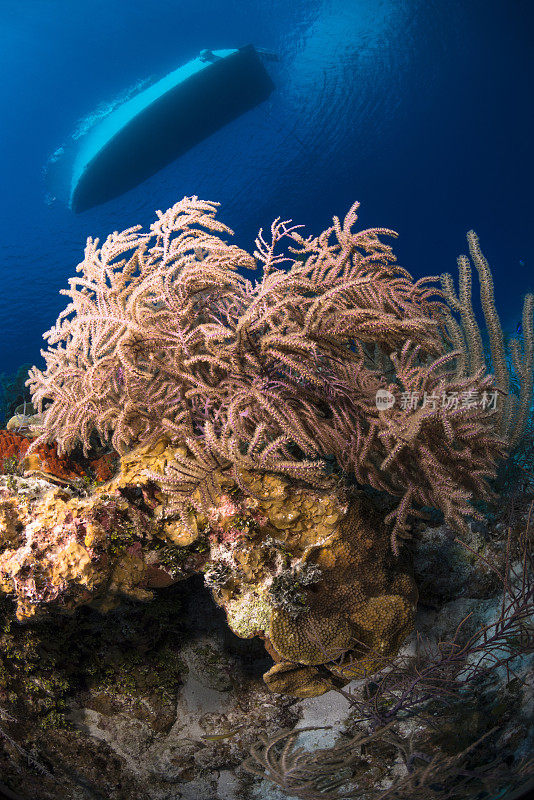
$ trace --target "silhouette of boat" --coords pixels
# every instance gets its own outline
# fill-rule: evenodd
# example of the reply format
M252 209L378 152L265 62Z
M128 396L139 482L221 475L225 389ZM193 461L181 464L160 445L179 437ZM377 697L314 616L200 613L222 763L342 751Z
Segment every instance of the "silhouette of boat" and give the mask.
M59 148L49 162L47 169L51 199L62 198L74 212L81 212L112 199L136 186L229 122L268 98L274 87L258 53L251 44L238 49L218 50L203 50L198 57L175 70L119 105L91 126L87 132L75 141L73 146Z

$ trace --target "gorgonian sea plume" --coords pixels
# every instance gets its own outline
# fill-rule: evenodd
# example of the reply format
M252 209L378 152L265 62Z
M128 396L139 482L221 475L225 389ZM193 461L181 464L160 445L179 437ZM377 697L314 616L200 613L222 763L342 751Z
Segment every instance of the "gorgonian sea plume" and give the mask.
M259 231L253 256L223 239L233 232L215 218L217 204L186 197L158 217L146 233L139 226L111 234L102 245L89 237L84 258L65 293L71 301L47 334L46 369L32 368L29 380L34 404L44 411L45 440L56 440L61 454L80 442L87 451L93 432L121 453L164 437L186 444L201 464L215 462L238 473L239 467L275 471L312 484L323 481L327 458L359 482L401 498L387 521L394 523L392 541L405 530L408 515L419 505L441 508L449 522L460 526L474 496L488 497L487 481L505 447L495 431L492 407L476 403L448 407L439 400L444 393L482 395L494 389L493 379L483 368L466 377L454 369L455 357L445 326L448 310L434 277L417 280L397 264L391 248L381 238L397 234L384 228L353 232L358 204L317 237L303 237L298 227L276 219L267 238ZM416 393L439 399L417 407L399 401L401 396ZM398 401L390 408L377 408L376 392L387 389ZM264 274L254 284L239 272L261 266Z

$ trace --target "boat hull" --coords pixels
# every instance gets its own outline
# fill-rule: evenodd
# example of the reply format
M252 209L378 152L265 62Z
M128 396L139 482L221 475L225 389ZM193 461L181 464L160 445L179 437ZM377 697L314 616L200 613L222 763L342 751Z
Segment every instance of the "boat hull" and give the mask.
M74 162L69 203L72 210L78 213L105 202L135 187L223 126L268 98L274 86L253 46L249 45L238 50L208 52L213 60L197 59L188 65L173 73L113 112L92 130L80 145L80 152ZM216 53L229 53L220 58Z

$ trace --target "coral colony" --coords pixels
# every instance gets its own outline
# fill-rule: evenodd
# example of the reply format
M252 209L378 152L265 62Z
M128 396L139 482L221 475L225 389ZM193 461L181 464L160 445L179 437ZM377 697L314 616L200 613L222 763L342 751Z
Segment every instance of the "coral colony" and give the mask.
M157 590L200 572L237 637L261 637L275 664L263 676L270 691L307 699L375 674L391 662L413 627L418 592L407 542L418 529L416 520L434 509L458 535L466 537L494 496L491 486L499 464L522 439L529 422L534 370L533 295L525 299L521 339L511 340L507 353L494 303L491 273L473 232L467 234L471 258L479 276L491 356L487 356L471 302L471 260L460 256L458 294L450 275L412 280L384 240L397 234L384 228L355 232L357 203L321 235L304 237L299 227L276 219L267 238L260 230L253 255L225 241L233 232L215 217L217 204L186 197L158 217L146 233L138 226L112 234L101 244L89 237L84 258L65 293L70 302L46 335L45 369L31 368L28 383L36 413L0 435L7 475L0 491L0 590L15 598L17 619L30 622L88 605L106 613L126 600L149 601ZM283 736L254 751L256 769L300 797L317 797L277 773L275 751ZM375 715L375 729L391 723L392 715ZM261 268L256 283L240 273Z

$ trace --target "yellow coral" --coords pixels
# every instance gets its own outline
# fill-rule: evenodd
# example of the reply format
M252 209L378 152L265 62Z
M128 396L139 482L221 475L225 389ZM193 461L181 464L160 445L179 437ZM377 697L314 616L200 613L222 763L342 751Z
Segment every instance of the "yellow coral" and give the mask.
M150 600L153 596L152 592L140 588L139 584L144 582L146 575L146 566L142 558L130 553L127 553L120 558L113 571L108 591L109 595L120 594L139 600Z
M18 549L5 550L0 555L0 590L15 593L17 597L17 618L22 619L35 615L37 608L61 598L60 608L67 612L84 603L94 602L103 609L117 604L117 596L124 595L139 599L149 599L152 595L143 588L147 569L141 557L129 552L110 557L100 558L110 547L109 532L97 521L100 513L109 514L109 507L98 493L88 498L75 497L65 489L55 487L31 500L20 495L9 497L5 502L10 510L2 526L0 518L0 539L8 533L7 525L15 520L19 536ZM111 507L115 514L128 511L128 502L119 496L114 496Z
M95 571L91 564L91 559L87 550L76 542L72 541L55 555L50 570L50 579L53 585L58 585L65 581L71 581L75 579L77 583L89 587L93 586L95 575Z
M311 666L304 666L286 662L282 662L274 665L263 677L268 688L274 693L285 694L301 698L313 697L321 695L332 688L329 680L319 674L318 670Z
M190 512L187 516L188 526L180 521L174 521L165 523L163 527L165 538L169 539L174 544L181 547L190 545L199 538L199 532L196 514Z
M352 629L350 623L342 616L325 617L317 613L312 612L301 614L297 619L293 619L285 612L277 610L272 615L269 630L269 637L275 649L286 660L306 665L316 665L328 662L338 657L348 650L352 643Z
M26 540L40 541L38 561L29 547L0 553L0 589L17 592L19 618L35 613L30 593L19 580L24 566L61 591L68 589L67 609L88 601L104 611L117 605L122 595L145 601L153 595L146 589L156 577L167 582L202 568L206 561L217 567L211 574L215 600L225 608L229 626L239 637L263 636L278 665L265 678L271 689L306 697L321 693L332 683L312 667L325 665L336 681L379 668L388 654L394 653L412 626L416 590L405 565L390 554L389 535L381 517L363 492L348 493L325 479L325 486L312 488L284 476L240 468L240 479L255 496L246 496L226 469L209 469L214 505L206 508L200 487L191 490L189 508L183 499L181 519L173 511L172 485L164 476L176 459L194 459L193 453L162 438L154 447L142 447L123 457L119 474L90 498L75 498L67 491L56 487L32 506L19 498L4 501L3 516L5 544L20 544L14 537L18 526L24 529ZM119 532L111 559L98 556L108 551L110 530L98 522L111 496L116 513L129 520L130 505L120 492L130 486L145 486L157 504L153 533L143 539L146 553L128 537L124 546ZM173 566L171 550L194 546ZM171 562L160 562L162 540L170 554ZM201 534L207 553L193 549ZM299 576L314 576L300 585Z

